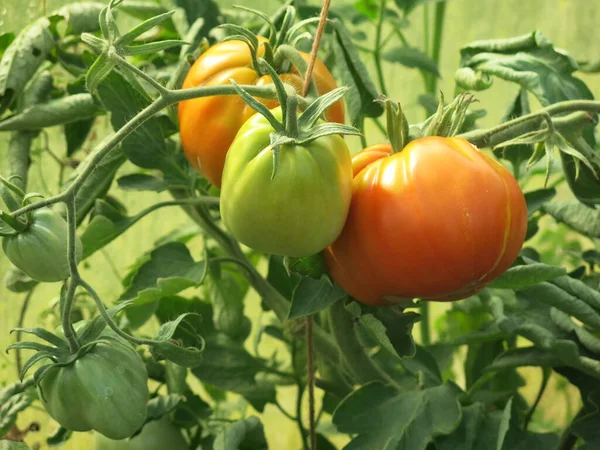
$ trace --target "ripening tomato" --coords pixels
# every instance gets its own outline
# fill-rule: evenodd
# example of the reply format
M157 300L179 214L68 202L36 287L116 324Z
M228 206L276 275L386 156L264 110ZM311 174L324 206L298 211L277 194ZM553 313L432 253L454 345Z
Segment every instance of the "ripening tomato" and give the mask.
M415 298L442 301L457 300L475 294L506 270L517 257L525 238L527 225L527 210L523 194L514 178L504 167L462 138L425 137L411 142L401 152L393 154L389 145L380 145L367 148L353 158L353 197L347 221L339 239L324 252L331 277L357 300L373 305L383 305Z
M228 153L224 171L220 207L223 224L240 242L256 250L273 254L296 257L309 256L321 251L335 240L343 228L350 204L352 189L352 173L350 153L344 139L338 134L323 136L307 143L281 145L279 150L278 167L274 178L273 171L274 160L270 137L275 131L267 119L260 114L255 114L241 128ZM276 119L281 119L281 107L272 111Z
M192 166L201 172L215 186L220 187L226 154L238 130L255 111L237 96L215 96L193 99L179 103L179 115L181 142L186 155ZM239 40L230 40L214 45L198 58L191 68L183 84L183 88L229 84L232 78L239 84L262 86L271 84L273 79L268 75L259 76L252 67L251 54L247 44ZM317 59L313 73L319 95L337 88L334 78L324 64ZM344 108L341 100L330 107L326 114L328 121L340 123L344 123ZM292 85L300 92L303 82L301 76L296 73L281 74L282 81ZM279 103L271 99L262 101L270 108L276 107ZM260 45L258 56L262 57L264 53L264 46ZM305 53L299 52L306 62L310 56Z

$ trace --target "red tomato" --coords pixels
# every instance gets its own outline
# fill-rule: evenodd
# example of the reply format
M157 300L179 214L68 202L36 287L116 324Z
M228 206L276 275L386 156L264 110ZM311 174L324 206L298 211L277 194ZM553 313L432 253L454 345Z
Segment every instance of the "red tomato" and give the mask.
M507 269L517 257L525 238L527 225L527 210L524 196L513 176L499 163L462 138L425 137L411 142L401 152L392 154L390 145L378 145L365 149L353 158L353 195L349 215L341 235L324 253L332 278L356 299L367 304L380 305L417 298L426 300L449 301L465 298L478 292Z
M188 159L194 168L202 173L215 186L220 187L223 169L227 152L238 130L255 111L236 95L198 98L179 103L179 112L180 130L182 145ZM259 76L252 66L250 50L245 42L237 40L232 40L219 43L211 47L195 61L184 81L183 88L224 85L233 79L240 84L263 86L272 83L271 77L267 75ZM337 88L335 80L327 68L321 61L317 59L313 74L319 95ZM340 100L330 107L326 114L328 121L344 123L344 103ZM281 74L281 80L294 86L298 92L302 89L303 78L296 73ZM271 109L279 105L277 101L260 99ZM259 57L263 56L264 48L261 44L258 53ZM300 51L301 56L308 62L309 55Z

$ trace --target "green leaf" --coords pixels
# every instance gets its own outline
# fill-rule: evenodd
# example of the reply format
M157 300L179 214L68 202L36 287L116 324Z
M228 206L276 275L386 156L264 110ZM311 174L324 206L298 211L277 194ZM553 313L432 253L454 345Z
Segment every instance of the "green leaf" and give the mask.
M165 190L169 187L169 184L163 179L153 175L142 173L136 173L134 174L126 175L119 178L117 181L119 188L126 191L148 191L161 192Z
M181 366L193 368L199 366L202 362L205 345L205 341L198 333L198 325L201 320L201 316L195 313L184 313L174 320L162 324L154 338L154 343L150 345L150 351L155 359L160 360L165 359Z
M288 319L307 316L323 310L332 304L345 299L347 295L341 288L326 278L316 279L308 277L304 277L300 281L293 292Z
M481 403L476 403L462 408L462 419L459 427L453 433L436 439L437 450L491 450L495 448L498 442L499 426L499 419L498 414L487 414L485 405Z
M282 257L274 255L270 255L268 268L267 281L283 296L290 300L292 299L293 293L301 278L297 273L289 273L282 262Z
M315 279L319 279L323 276L327 274L327 269L322 252L308 257L284 257L283 262L285 268L288 274L297 274L301 276L310 277Z
M579 233L591 238L596 238L600 237L600 210L589 207L575 200L563 200L548 203L543 205L542 210L546 213L553 217L556 221L564 223L571 228Z
M55 447L64 445L71 437L73 433L72 431L65 428L60 426L55 430L46 438L46 442L49 447Z
M346 397L334 412L333 421L339 432L356 435L344 450L357 450L383 448L410 450L424 450L435 437L452 433L460 423L461 413L458 397L460 391L453 385L447 384L418 391L399 392L392 388L375 382L363 386Z
M416 356L416 349L412 334L413 324L421 318L418 314L411 312L405 312L400 308L374 308L355 302L351 302L345 306L359 322L361 326L372 334L376 341L392 354L399 358Z
M435 75L436 77L440 76L439 70L435 62L426 54L419 49L414 47L402 46L397 46L386 51L382 54L382 58L388 62L397 63L409 68L415 68Z
M183 244L176 242L170 242L155 249L149 254L149 259L140 266L126 291L120 297L118 301L133 300L137 303L154 301L164 297L170 296L190 287L199 285L204 279L206 269L204 261L194 262L187 247Z
M21 31L4 52L0 61L0 116L24 90L26 84L32 77L55 45L55 41L49 28L50 22L45 18L41 18Z
M530 216L535 212L542 208L544 204L552 200L556 194L556 188L544 188L533 191L530 191L524 194L527 206L528 214Z
M510 161L513 167L513 172L516 176L520 171L522 164L530 158L533 154L533 146L526 144L511 145L507 146L505 144L501 147L495 147L494 152L495 156ZM503 119L504 122L529 114L531 112L529 102L527 90L521 88L518 93L515 99L508 110Z
M517 289L537 284L544 281L548 281L567 274L565 269L561 267L552 266L540 263L533 263L526 265L520 265L512 267L498 278L491 282L488 286L492 288L507 289Z
M12 131L33 130L75 122L84 119L90 118L95 116L99 110L90 94L75 94L32 106L19 113L0 121L0 131Z
M123 151L129 160L138 166L144 168L159 169L165 173L177 177L181 176L181 170L175 162L174 155L169 152L166 146L161 121L155 116L142 124L121 143ZM124 126L129 120L150 104L150 100L147 95L139 91L118 73L112 72L98 88L98 96L105 107L111 114L111 121L113 129L117 130Z
M30 448L26 443L22 442L18 442L6 440L0 440L0 450L30 450Z
M175 13L175 9L152 17L139 24L123 35L119 38L118 43L123 46L127 45L133 42L137 37L166 21Z
M206 347L204 351L204 358L198 367L193 369L192 373L201 381L222 390L235 392L243 396L259 411L263 411L267 402L274 403L276 398L275 385L264 380L256 380L256 375L262 370L263 364L248 353L240 342L232 340L226 334L218 333L214 335L206 337Z
M268 450L268 445L265 436L263 426L259 418L254 416L249 417L249 418L235 422L229 425L216 436L213 446L213 450Z
M201 37L208 37L209 31L221 24L221 14L218 6L216 2L212 0L206 0L199 2L196 0L175 0L176 5L184 10L187 21L190 26L198 19L203 19L204 23L202 27Z
M461 67L454 77L460 86L466 89L482 90L491 87L493 76L520 84L522 88L534 94L540 103L545 106L562 101L580 99L593 99L593 95L584 82L572 75L578 68L575 61L564 51L555 50L553 46L538 30L530 34L513 38L475 42L461 50ZM600 203L600 182L586 165L578 170L580 158L562 150L560 154L563 165L563 169L572 192L584 203ZM588 128L585 132L586 145L595 147L595 140L592 130ZM566 135L572 148L584 154L569 134L578 133L574 131Z
M100 29L99 22L99 14L105 5L101 3L87 2L82 2L80 3L74 3L63 7L53 14L63 16L66 20L67 24L65 32L66 35L79 35L84 32L94 33Z
M16 422L18 417L19 413L25 410L37 399L37 394L31 378L21 382L15 382L7 386L0 391L0 438L8 433ZM0 444L6 441L1 440Z
M233 339L243 341L247 338L250 332L251 326L250 320L244 316L244 299L249 288L249 285L247 280L236 266L226 265L216 262L208 264L208 270L204 284L204 289L205 297L210 300L213 307L213 321L217 330L226 334Z
M366 67L360 58L358 52L353 43L348 31L339 19L333 19L332 23L335 29L336 35L333 45L337 66L344 85L349 86L350 90L346 97L347 108L351 115L351 124L357 124L360 116L371 117L378 117L383 114L384 109L382 105L374 101L379 98L378 91L370 77Z

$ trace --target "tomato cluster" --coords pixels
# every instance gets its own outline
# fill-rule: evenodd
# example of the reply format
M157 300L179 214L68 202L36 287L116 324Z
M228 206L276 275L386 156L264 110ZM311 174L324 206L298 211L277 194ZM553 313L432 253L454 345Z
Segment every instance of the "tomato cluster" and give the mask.
M182 145L190 162L214 184L221 187L221 212L224 225L241 243L263 252L296 257L309 255L323 251L332 278L354 298L370 305L385 305L417 299L444 301L457 300L474 294L507 269L517 257L526 234L527 212L524 197L515 179L503 166L461 138L427 137L414 140L395 154L389 144L374 145L359 152L351 161L342 136L328 136L309 143L281 145L274 159L272 140L275 131L269 121L236 96L203 98L182 102L179 107ZM244 42L233 40L214 45L198 59L185 80L184 87L221 85L232 79L242 84L266 85L273 82L271 75L260 76L251 66L251 54ZM336 85L327 68L318 60L314 74L320 94L332 90ZM344 120L342 105L339 101L327 111L326 120L340 122ZM300 75L287 73L280 78L296 87L300 85ZM261 99L271 109L278 102Z

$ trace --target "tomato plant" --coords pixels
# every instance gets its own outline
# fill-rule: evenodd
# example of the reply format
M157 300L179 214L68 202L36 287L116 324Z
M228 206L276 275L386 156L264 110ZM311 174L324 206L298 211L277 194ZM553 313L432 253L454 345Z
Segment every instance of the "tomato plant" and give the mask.
M25 26L25 13L0 22L0 235L3 239L0 292L6 356L0 363L0 448L58 447L112 449L310 450L400 448L414 450L489 449L570 450L598 449L600 356L600 163L597 124L598 65L589 43L600 36L586 21L548 37L537 31L511 38L512 16L538 6L518 5L504 21L494 17L507 38L489 40L488 11L475 21L459 12L460 2L428 1L276 2L235 7L218 0L157 2L108 0L106 4L79 2L40 15ZM597 4L561 3L561 17L597 16ZM456 45L461 47L458 70L449 65ZM474 42L466 41L461 24L467 24ZM551 40L563 42L569 49L557 50Z

